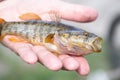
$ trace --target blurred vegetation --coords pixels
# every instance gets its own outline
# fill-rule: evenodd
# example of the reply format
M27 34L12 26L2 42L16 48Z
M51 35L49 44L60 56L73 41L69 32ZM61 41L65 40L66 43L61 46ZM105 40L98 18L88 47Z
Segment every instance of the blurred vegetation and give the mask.
M58 71L53 71L49 70L40 64L38 63L33 65L29 64L26 63L19 58L19 56L18 56L8 49L2 45L0 45L0 80L86 80L86 76L79 76L76 72L72 71L66 71L62 70ZM95 71L93 70L102 69L108 69L109 63L106 61L108 61L106 57L106 52L105 48L103 48L103 52L102 53L90 54L92 55L87 55L87 57L86 57L89 62L91 68L91 72ZM103 45L104 47L106 46L104 45Z

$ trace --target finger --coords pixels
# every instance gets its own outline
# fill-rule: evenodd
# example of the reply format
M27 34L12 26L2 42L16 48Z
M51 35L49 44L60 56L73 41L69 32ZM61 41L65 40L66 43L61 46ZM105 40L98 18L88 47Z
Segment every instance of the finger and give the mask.
M62 60L64 68L67 70L75 70L79 67L79 63L73 58L68 55L61 55L58 57Z
M35 46L33 49L35 53L36 51L37 56L38 54L39 61L49 69L52 70L58 70L62 68L62 64L60 60L58 59L60 58L58 58L53 54L48 51L47 50L47 49L42 46Z
M90 71L89 65L87 61L84 57L75 57L75 58L80 64L79 69L78 67L77 71L79 74L84 76L87 75Z
M97 18L98 14L96 10L92 8L88 7L75 4L66 3L61 1L61 2L56 5L56 7L57 5L56 10L59 10L60 13L62 18L68 20L76 21L81 22L87 22L95 20Z
M33 52L31 48L32 48L32 45L27 43L17 43L11 42L7 39L10 37L13 37L11 36L6 36L3 40L3 44L4 44L8 47L15 52L26 62L30 64L33 64L37 62L37 57L35 53Z

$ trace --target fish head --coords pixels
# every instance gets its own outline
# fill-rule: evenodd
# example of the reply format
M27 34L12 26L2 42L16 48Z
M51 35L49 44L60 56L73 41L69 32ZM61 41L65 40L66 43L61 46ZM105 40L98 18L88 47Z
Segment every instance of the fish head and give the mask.
M67 30L65 31L61 31L57 32L55 40L57 44L58 47L62 53L66 53L70 54L77 55L87 54L95 52L101 52L102 48L101 43L102 45L102 38L97 36L97 35L94 34L83 30Z

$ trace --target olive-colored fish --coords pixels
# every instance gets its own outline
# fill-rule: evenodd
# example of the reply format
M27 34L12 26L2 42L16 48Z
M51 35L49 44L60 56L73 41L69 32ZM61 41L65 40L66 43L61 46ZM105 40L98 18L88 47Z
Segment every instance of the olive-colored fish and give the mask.
M94 34L86 31L79 28L75 28L74 26L67 25L65 24L52 21L47 21L49 22L43 21L27 21L25 22L5 22L1 24L0 25L0 33L1 39L6 35L14 35L20 37L25 40L25 41L30 43L34 45L43 45L48 49L53 52L60 54L64 54L79 55L87 54L95 52L100 52L101 50L101 48L102 38L101 38ZM21 41L22 43L22 40Z

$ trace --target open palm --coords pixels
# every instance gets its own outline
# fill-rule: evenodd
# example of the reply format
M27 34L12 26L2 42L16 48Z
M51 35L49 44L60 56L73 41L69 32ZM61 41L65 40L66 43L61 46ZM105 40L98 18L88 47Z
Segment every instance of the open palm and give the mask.
M25 0L22 1L18 0L12 0L15 1L14 4L9 5L5 7L1 7L0 12L0 18L2 18L6 20L7 21L21 21L19 18L20 15L30 12L36 13L38 15L43 19L41 20L46 20L45 13L50 11L53 10L58 11L61 16L62 20L63 19L80 22L89 22L95 20L97 16L97 12L94 9L87 7L79 5L72 4L57 0L29 0L31 1ZM8 39L12 35L8 35L4 37L3 42L4 44L20 56L24 61L28 63L33 64L37 62L39 62L41 63L49 69L52 70L59 70L64 68L66 70L75 70L81 75L85 75L89 73L89 66L86 60L83 56L75 56L65 55L61 55L58 57L53 54L46 49L45 47L41 46L33 46L32 44L19 42L19 43L10 42ZM9 4L10 0L7 0L8 4Z

